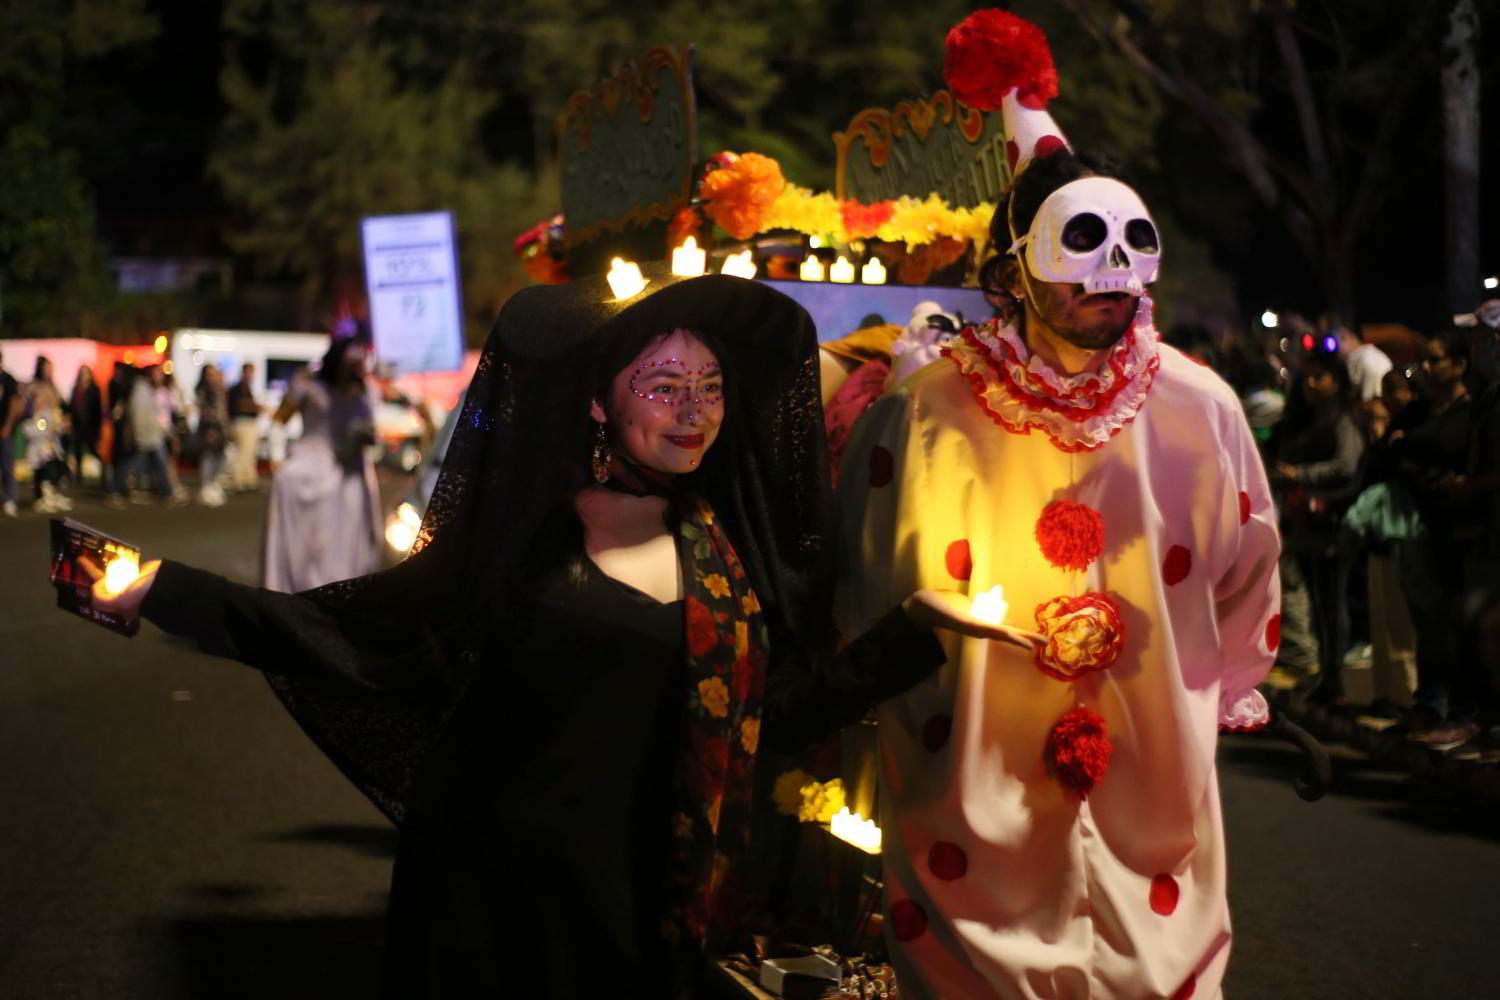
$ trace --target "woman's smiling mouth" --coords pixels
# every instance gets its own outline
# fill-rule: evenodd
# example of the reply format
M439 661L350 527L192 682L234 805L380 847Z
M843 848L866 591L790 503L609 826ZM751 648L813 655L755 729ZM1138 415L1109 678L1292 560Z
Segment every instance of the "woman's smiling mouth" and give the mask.
M702 448L706 437L701 433L688 435L664 435L666 440L680 448L692 450Z

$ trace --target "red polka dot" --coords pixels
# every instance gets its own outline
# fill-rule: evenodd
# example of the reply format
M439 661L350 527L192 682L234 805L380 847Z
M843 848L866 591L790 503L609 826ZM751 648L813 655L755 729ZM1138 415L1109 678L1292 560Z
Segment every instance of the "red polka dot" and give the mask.
M931 752L937 752L946 744L950 737L952 729L952 715L945 713L932 715L924 724L922 730L922 741L927 750Z
M1242 525L1247 523L1250 518L1251 508L1251 501L1247 492L1241 491L1238 496L1239 504L1240 522Z
M938 842L933 845L929 852L929 869L935 877L947 881L955 880L964 876L967 871L967 857L962 848L955 844L947 842Z
M1006 154L1009 167L1012 172L1014 172L1019 156L1019 150L1017 144L1012 140L1007 140L1006 145Z
M1268 650L1273 651L1278 650L1280 639L1280 627L1281 617L1279 613L1271 616L1267 623L1265 630L1265 640Z
M1151 909L1158 914L1165 916L1170 915L1174 912L1180 897L1180 889L1175 879L1170 874L1159 874L1152 879L1149 896Z
M1044 157L1064 148L1066 144L1060 137L1053 135L1046 135L1037 140L1034 149L1034 157L1039 158Z
M1185 579L1191 571L1191 553L1186 547L1179 545L1173 545L1169 550L1162 564L1162 571L1165 582L1169 586L1173 586Z
M923 908L912 899L901 899L890 906L890 920L893 934L898 941L909 942L921 936L927 928L928 918Z
M1194 995L1196 985L1196 977L1190 974L1186 981L1171 996L1170 1000L1187 1000Z
M876 488L884 487L892 481L894 469L894 461L891 452L883 446L877 446L870 452L868 480L870 486Z
M1043 110L1047 105L1047 100L1033 90L1023 89L1017 92L1017 101L1021 107L1033 110Z
M951 543L946 550L945 561L948 573L957 580L966 581L970 579L972 572L973 564L970 546L967 539L961 539Z

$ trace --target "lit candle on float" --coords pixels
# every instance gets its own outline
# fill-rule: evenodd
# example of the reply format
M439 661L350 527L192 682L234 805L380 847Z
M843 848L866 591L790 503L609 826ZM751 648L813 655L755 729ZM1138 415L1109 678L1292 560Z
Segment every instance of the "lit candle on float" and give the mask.
M739 253L731 254L726 257L721 269L721 273L748 279L755 278L757 267L753 260L752 250L748 249Z
M886 280L886 270L878 258L871 257L863 266L861 270L861 282L865 284L884 284Z
M1003 624L1008 610L1008 605L1004 595L1003 585L996 585L988 590L980 593L973 598L971 606L971 615L989 624L998 625Z
M829 277L831 281L838 283L853 283L855 276L855 269L845 256L839 256L830 268Z
M672 251L671 270L674 275L690 277L702 275L706 269L706 252L698 246L694 237L690 235L681 246Z
M825 278L823 264L815 255L809 254L800 267L799 274L802 281L821 281Z
M140 573L138 561L133 557L121 555L112 559L106 564L104 580L104 587L109 594L118 594L124 590L139 577Z
M846 806L833 816L830 823L830 830L833 835L872 855L877 855L881 852L882 835L878 825L872 820L868 820L856 813L851 813Z
M637 264L615 256L611 261L611 268L607 275L608 282L617 299L626 299L638 294L647 284Z

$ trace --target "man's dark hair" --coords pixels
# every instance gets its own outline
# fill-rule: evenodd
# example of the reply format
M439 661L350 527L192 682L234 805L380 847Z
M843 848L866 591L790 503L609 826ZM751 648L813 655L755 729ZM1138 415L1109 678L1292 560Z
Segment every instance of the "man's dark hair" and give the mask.
M1065 148L1032 161L1015 179L1008 197L1008 204L996 212L991 221L990 231L992 246L1001 253L1013 243L1006 216L1013 217L1017 236L1028 231L1041 204L1055 191L1066 184L1086 176L1104 176L1124 180L1119 171L1107 159Z

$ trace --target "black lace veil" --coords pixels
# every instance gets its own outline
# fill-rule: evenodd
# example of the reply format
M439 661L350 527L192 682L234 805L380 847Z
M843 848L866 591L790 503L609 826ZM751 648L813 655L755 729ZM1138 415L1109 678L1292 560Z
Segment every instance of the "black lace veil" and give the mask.
M351 684L268 670L274 689L318 745L393 821L402 822L411 803L417 770L454 704L477 671L507 670L503 646L493 643L518 595L528 586L524 565L530 543L549 516L586 481L592 426L588 410L609 344L680 328L704 332L725 367L727 407L719 439L687 484L713 504L769 614L801 642L814 647L828 645L831 598L831 510L813 323L796 302L758 282L717 274L681 280L647 264L648 288L633 298L618 302L602 276L560 285L527 287L506 302L483 351L411 558L390 570L320 588L306 595L356 651Z

